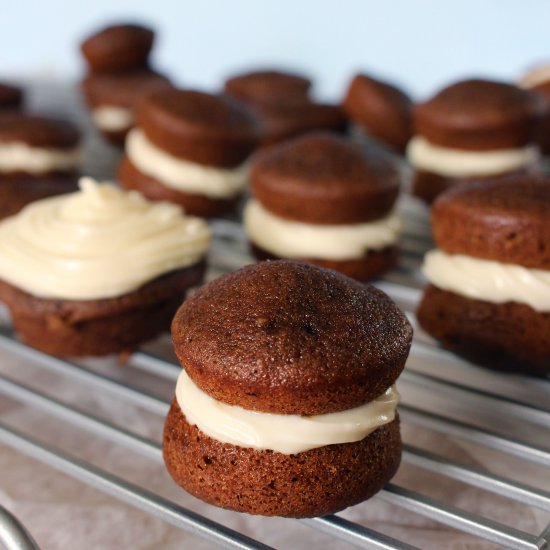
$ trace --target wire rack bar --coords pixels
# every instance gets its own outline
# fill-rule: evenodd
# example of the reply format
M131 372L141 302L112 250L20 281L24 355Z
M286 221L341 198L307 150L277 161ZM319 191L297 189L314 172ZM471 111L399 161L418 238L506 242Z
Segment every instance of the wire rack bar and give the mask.
M140 436L90 414L82 412L40 392L34 390L3 375L0 375L0 392L28 405L37 407L61 420L66 421L80 428L86 429L92 433L124 447L158 463L163 464L161 445L154 441ZM377 548L393 548L403 550L414 548L373 530L334 516L328 516L316 522L302 520L308 525L321 528L325 532L337 538L358 546Z
M480 402L485 402L486 404L498 407L499 414L505 414L518 419L531 422L550 429L550 409L548 409L525 403L503 396L499 396L495 393L479 389L455 382L440 379L431 375L415 371L409 367L400 377L399 381L414 384L421 387L426 390L431 390L448 393L453 396L464 401L469 400L473 397Z
M512 482L506 478L489 473L476 468L462 465L449 459L405 443L403 450L403 460L413 465L476 487L482 488L486 490L543 510L550 511L550 493L516 482Z
M386 501L450 526L480 537L505 547L514 549L531 550L540 550L540 538L523 532L488 519L481 520L475 515L444 504L405 488L394 485L390 483L379 493L380 497Z
M427 412L409 405L399 405L400 416L409 421L436 431L457 437L531 461L547 466L550 466L550 451L521 441L514 438L508 438L500 435L495 432L481 428L436 414Z
M0 505L0 546L4 547L7 550L40 550L32 537L25 527L5 508Z
M23 453L84 482L144 511L162 519L169 523L208 540L221 546L245 550L259 550L272 548L249 537L184 508L157 495L110 473L81 460L77 459L58 449L53 448L0 422L0 440Z
M0 391L29 404L33 404L58 417L90 430L97 435L101 436L137 451L161 463L162 457L160 444L138 436L91 415L83 413L41 393L31 389L4 376L0 376ZM520 542L523 546L517 548L532 548L535 540L532 536L484 518L451 507L400 487L392 486L389 490L391 497L382 497L398 505L425 515L435 507L441 512L432 518L502 545ZM535 502L539 505L548 507L548 495L526 487L455 464L446 464L439 458L408 446L403 457L414 464L465 482L476 483L482 482L485 488L523 502ZM347 541L353 544L371 542L370 536L373 532L355 524L352 530L349 523L344 530L339 522L331 523L329 519L323 526L325 531L331 530L333 535L339 538L345 535ZM156 400L163 404L163 411L157 411L158 403L150 411L165 414L169 403L160 399ZM35 359L49 356L32 350ZM117 383L113 385L113 391L118 392L121 385ZM376 544L386 544L387 540L377 540ZM90 375L101 376L87 371L86 382ZM411 502L417 502L418 508L411 507ZM398 541L392 541L395 549ZM380 495L385 495L386 489Z

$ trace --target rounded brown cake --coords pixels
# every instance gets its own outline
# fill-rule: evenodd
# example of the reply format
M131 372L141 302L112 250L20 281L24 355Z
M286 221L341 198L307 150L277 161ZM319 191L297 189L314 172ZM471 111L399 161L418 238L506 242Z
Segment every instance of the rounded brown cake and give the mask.
M127 155L124 155L117 169L117 178L125 188L138 191L152 200L159 201L166 201L178 204L185 208L188 213L203 217L214 217L235 210L241 199L240 195L236 197L228 199L218 199L201 195L189 193L180 190L176 190L166 186L156 179L141 172L133 165Z
M460 277L462 289L444 273L425 267L431 285L427 288L418 310L418 319L423 328L446 346L484 365L496 368L541 374L550 372L550 310L542 306L550 280L550 178L522 176L484 182L475 182L458 186L440 196L434 205L432 212L433 231L437 247L451 259L446 262L461 262ZM500 288L507 292L514 292L514 298L492 295ZM468 290L472 286L488 291ZM470 274L470 269L475 269L475 275Z
M542 111L541 118L536 131L535 140L544 155L550 154L550 81L535 87L531 90L541 99Z
M175 205L151 203L138 194L126 192L111 184L95 182L92 178L80 178L78 191L34 201L16 214L0 221L0 301L9 308L15 331L27 344L48 353L64 356L104 355L110 353L131 351L134 346L161 333L167 329L188 288L201 282L205 271L205 256L210 240L210 230L203 220L188 217Z
M22 108L23 100L23 91L20 87L4 82L0 82L0 111L18 111Z
M0 219L14 214L27 204L37 199L69 192L76 189L81 159L79 151L80 133L77 127L69 121L60 119L12 112L1 112L0 117L0 147L17 148L17 152L5 157L7 164L0 166L0 194L2 205L0 209Z
M251 170L251 183L253 198L246 207L244 213L245 230L256 258L260 260L282 258L289 258L336 270L362 281L373 279L395 266L398 258L398 221L392 211L400 189L400 174L394 163L362 144L330 133L317 132L306 135L276 146L256 158Z
M251 182L253 195L270 211L283 218L318 224L347 224L370 221L383 217L391 211L399 192L400 182L399 173L395 165L377 153L344 137L318 132L294 139L268 151L257 158L252 167Z
M415 171L413 181L413 193L428 203L432 202L439 194L459 183L467 181L497 178L504 175L528 173L534 169L538 162L538 152L535 146L535 135L542 112L540 102L533 93L510 84L480 79L472 79L458 82L445 88L428 101L415 106L413 113L415 133L407 148L407 157Z
M252 410L285 414L315 415L352 408L376 398L395 381L403 368L409 349L412 331L405 317L385 294L373 287L363 285L333 271L290 261L261 262L219 279L195 292L183 305L175 316L172 327L172 336L177 356L196 385L215 399Z
M260 122L251 109L230 96L218 96L200 92L172 89L152 94L142 101L138 109L137 126L129 134L126 143L126 154L121 163L118 173L120 183L126 188L138 190L152 200L167 200L182 205L188 213L201 216L215 216L231 211L239 203L248 180L247 159L259 143L260 135Z
M458 82L445 88L428 101L416 105L413 112L416 133L425 137L429 142L446 147L476 151L514 148L523 146L531 141L537 117L537 103L531 93L511 84L479 79L473 79Z
M342 105L344 110L349 118L363 128L367 133L398 152L403 152L412 135L412 101L402 90L388 83L373 78L363 74L358 74L351 81Z
M246 105L228 96L214 95L196 91L172 89L158 92L147 97L141 104L138 110L138 124L150 141L161 149L175 156L200 164L218 167L235 167L242 163L252 152L258 143L259 133L258 121L254 114Z
M396 246L390 246L380 251L372 250L367 252L357 259L341 260L335 260L305 257L299 260L304 262L324 268L336 270L348 276L359 281L369 281L377 278L391 269L398 263L399 257L399 248ZM260 261L280 259L277 256L252 243L251 242L250 248L255 258Z
M544 177L524 176L522 177L510 177L484 182L474 182L451 190L440 197L436 202L432 210L432 222L434 237L438 247L451 254L462 254L501 262L521 265L525 267L550 270L550 179Z
M4 113L0 115L0 143L10 143L17 142L26 144L33 147L38 147L64 149L76 147L80 140L80 134L76 126L69 121L55 118L32 115L28 115L13 113Z
M335 272L295 262L275 261L250 266L216 280L197 291L179 309L172 324L172 336L177 356L191 381L210 397L226 405L236 405L250 411L283 415L320 415L352 409L370 402L385 392L395 381L404 367L412 339L412 329L406 318L386 295L373 287L362 285ZM291 455L267 448L259 449L220 442L190 423L175 400L166 420L164 436L164 458L169 471L177 483L196 496L216 505L255 514L303 517L332 513L370 497L392 477L399 465L401 446L397 418L377 428L359 441L326 445Z
M65 175L41 177L42 178L24 176L6 177L0 177L0 219L13 215L20 211L24 206L36 200L47 197L68 193L77 189L77 177Z
M401 442L398 418L378 429L359 442L327 446L292 455L287 455L267 450L257 450L221 443L207 436L195 426L188 424L175 399L166 419L164 434L164 458L170 473L176 483L195 496L211 504L236 511L265 516L308 517L328 515L364 501L379 491L396 474L401 458Z
M550 77L547 63L536 67L525 73L519 83L521 87L528 89L537 97L540 103L541 115L536 131L535 140L541 151L545 155L550 154Z
M314 102L305 97L296 95L282 100L255 105L263 124L261 147L268 147L311 132L327 130L339 134L344 133L347 127L347 122L343 112L339 106Z
M478 176L474 177L460 178L439 175L429 171L417 169L414 174L413 184L414 194L428 204L432 205L435 200L446 191L463 184L467 185L473 182L484 182L511 176L528 176L530 171L526 169L504 174L495 175L484 177Z
M205 270L205 261L160 277L136 290L121 297L95 300L71 300L49 299L34 296L12 285L0 280L0 300L9 307L15 330L28 345L52 355L69 357L96 356L132 351L138 344L151 339L168 330L173 317L185 296L186 290L202 281Z
M147 66L148 57L153 45L154 33L152 29L138 24L120 24L106 27L86 39L81 45L81 50L92 72L111 72L126 71Z
M127 72L113 73L91 73L81 81L81 88L86 102L91 110L106 106L111 107L118 107L129 110L133 113L140 101L152 93L172 87L170 80L165 76L147 68ZM133 126L133 122L120 128L114 129L98 128L109 141L119 145L123 144L128 131Z
M234 96L246 102L255 104L277 102L296 95L300 96L307 97L311 86L311 80L303 76L297 74L275 70L259 70L237 75L228 79L225 83L224 89L227 94Z
M152 93L172 87L168 78L150 69L142 69L126 73L104 74L89 74L82 82L81 86L87 102L90 107L97 107L103 105L111 105L134 109L141 100Z

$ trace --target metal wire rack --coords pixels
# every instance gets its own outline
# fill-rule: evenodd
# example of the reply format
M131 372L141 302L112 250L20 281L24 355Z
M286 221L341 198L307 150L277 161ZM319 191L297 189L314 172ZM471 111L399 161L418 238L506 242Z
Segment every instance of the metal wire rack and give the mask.
M462 532L471 535L471 548L476 548L476 540L508 548L540 550L550 547L550 381L487 371L476 367L439 348L419 327L415 326L415 336L408 365L399 382L403 400L399 408L405 435L403 467L418 469L430 481L418 490L400 482L399 477L373 498L452 529L449 534ZM131 355L123 369L114 361L70 361L49 356L24 345L14 336L7 321L0 326L0 353L2 357L16 358L36 370L47 373L91 393L100 392L125 405L134 406L155 418L159 426L168 409L172 391L180 367L170 354L167 336ZM44 434L28 431L3 418L0 410L0 442L184 530L226 548L269 548L269 540L261 541L236 530L229 522L212 519L147 486L132 481L102 465L85 460L62 446L46 441ZM151 463L153 468L163 469L160 428L153 436L145 435L123 421L96 414L88 408L55 393L55 387L43 388L23 372L16 376L6 374L0 364L0 395L44 416L72 426L89 438L125 449ZM414 313L423 283L419 268L423 252L431 246L426 215L412 201L405 199L400 206L407 222L400 268L376 283L400 305L415 325ZM339 515L298 521L305 526L321 531L333 539L331 545L347 543L357 547L383 549L416 549L414 535L388 535L372 521L358 522ZM429 487L450 481L479 490L480 499L498 494L500 506L519 505L537 513L542 529L531 533L523 526L461 507L453 498L453 494L433 496ZM213 225L215 236L207 278L211 279L251 262L241 227L233 221L215 221ZM511 475L492 472L487 464L472 464L444 453L433 434L460 441L491 456L504 457L515 465ZM0 538L9 548L26 548L15 534L16 524L3 521L0 513ZM416 430L430 434L431 447L415 440ZM526 483L518 475L532 470L539 481ZM150 383L136 383L135 372L145 376ZM414 444L406 436L410 431Z

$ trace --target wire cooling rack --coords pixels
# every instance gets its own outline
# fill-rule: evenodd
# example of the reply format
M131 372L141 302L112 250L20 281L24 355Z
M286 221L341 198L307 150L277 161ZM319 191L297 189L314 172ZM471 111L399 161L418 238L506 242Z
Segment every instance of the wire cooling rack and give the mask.
M416 325L414 314L424 282L419 270L422 254L431 247L427 218L423 208L407 197L400 204L406 224L401 267L375 283L399 304L416 328L409 362L398 383L403 399L399 409L405 441L402 467L395 479L370 501L338 515L302 520L278 520L290 529L296 523L326 535L326 548L354 546L383 549L410 549L424 546L415 539L415 529L387 529L387 524L362 511L382 503L401 513L429 521L435 530L447 528L450 548L456 537L468 535L463 548L503 547L532 550L550 548L550 381L482 370L440 348ZM122 368L114 359L70 361L49 356L25 346L13 335L8 320L0 324L0 357L29 367L15 371L0 366L0 405L3 398L46 420L69 426L85 441L119 448L142 460L146 470L162 476L161 428L180 368L171 353L168 336L133 353ZM76 446L4 417L0 409L0 443L61 472L216 545L231 548L269 548L274 545L269 536L257 537L261 529L237 530L239 514L219 511L189 498L183 506L178 492L133 479L99 459L84 459ZM251 262L242 228L237 222L221 220L212 223L215 236L207 278L211 279ZM128 420L128 414L112 415L97 412L84 399L71 396L67 389L106 396L120 407L132 407L151 418L153 429L146 433ZM34 548L11 517L0 514L0 539L10 548ZM469 454L461 454L444 442L457 441ZM99 159L95 175L105 175L110 171ZM476 505L460 496L474 490ZM45 386L40 383L42 375L59 382ZM522 510L537 521L524 522ZM483 457L472 462L470 456ZM299 536L308 537L303 528Z

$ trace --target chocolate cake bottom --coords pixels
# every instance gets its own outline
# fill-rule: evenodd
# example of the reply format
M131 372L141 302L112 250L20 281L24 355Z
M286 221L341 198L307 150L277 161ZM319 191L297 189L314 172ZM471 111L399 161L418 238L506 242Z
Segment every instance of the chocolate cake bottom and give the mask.
M187 214L205 217L213 217L236 210L242 195L239 195L228 199L212 198L203 195L188 193L168 187L158 180L139 171L125 154L118 168L118 178L122 186L130 190L138 191L151 200L172 202L181 205L185 210Z
M0 300L9 306L15 330L26 344L50 354L60 356L98 356L129 351L139 344L169 330L173 316L185 297L186 290L202 281L206 266L204 261L194 265L162 276L132 292L119 297L86 301L51 299L37 297L0 280Z
M319 266L324 268L333 269L350 277L360 281L366 281L375 279L384 273L392 269L397 264L399 256L399 250L397 246L391 246L378 251L368 251L362 258L350 260L329 260L310 258L291 258L294 260ZM251 252L258 261L273 260L281 259L251 242L250 245Z
M167 468L176 483L195 496L216 506L257 515L293 517L314 517L334 513L371 497L391 479L397 470L401 459L401 442L398 417L390 423L379 428L358 442L325 446L300 453L288 455L268 450L245 448L216 441L188 423L175 398L165 422L163 452Z
M539 312L526 305L513 302L500 304L466 298L451 292L440 289L431 284L426 289L417 313L418 322L430 335L441 341L444 346L477 363L494 369L542 375L550 373L550 313Z
M78 190L78 177L77 173L66 175L51 173L46 175L36 176L31 175L3 176L0 177L0 219L16 214L25 206L34 201L48 197L73 192Z
M415 170L412 185L412 194L418 197L431 206L438 196L447 190L457 185L466 184L473 181L488 180L510 175L522 175L528 173L526 170L518 170L511 173L497 174L490 176L484 176L465 178L456 178L444 176L423 170Z

